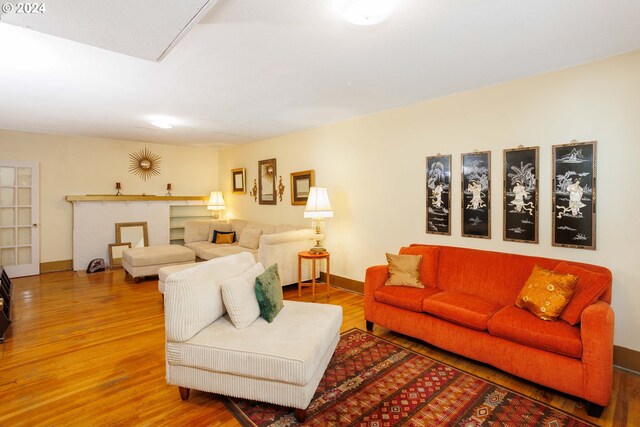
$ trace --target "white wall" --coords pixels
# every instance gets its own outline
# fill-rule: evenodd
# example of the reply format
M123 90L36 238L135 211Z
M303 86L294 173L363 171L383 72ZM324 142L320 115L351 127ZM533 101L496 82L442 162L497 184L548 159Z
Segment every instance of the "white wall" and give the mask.
M220 181L231 216L264 222L308 224L303 218L303 207L290 205L289 173L314 168L316 175L316 185L328 187L335 214L327 223L326 245L332 253L332 273L361 281L368 266L385 263L385 252L397 252L400 247L415 242L460 246L573 260L607 266L614 273L613 305L616 315L615 344L640 351L640 271L638 267L640 235L640 199L634 190L640 183L637 172L640 150L640 51L581 66L409 106L314 129L224 150L220 154ZM552 247L551 242L551 174L552 145L567 143L574 139L585 141L597 140L597 251ZM502 241L502 150L519 146L540 146L540 241L537 245ZM492 150L492 238L488 240L460 237L460 154L475 150ZM438 236L425 233L425 157L436 153L453 154L452 236ZM284 200L276 206L260 206L248 195L231 195L231 168L247 167L247 188L251 188L257 175L257 161L277 157L277 170L286 186Z
M218 151L212 148L187 147L101 139L52 135L0 130L0 160L19 160L40 162L40 263L72 259L72 203L65 201L65 195L115 194L115 182L121 182L123 194L166 195L166 183L172 183L173 195L205 196L218 187ZM145 147L161 157L160 168L161 174L144 181L140 177L129 172L129 155Z

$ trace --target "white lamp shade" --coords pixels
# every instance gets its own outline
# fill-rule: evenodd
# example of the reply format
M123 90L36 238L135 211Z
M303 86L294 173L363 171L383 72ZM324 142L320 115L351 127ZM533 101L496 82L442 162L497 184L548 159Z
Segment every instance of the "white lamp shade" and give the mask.
M322 187L311 187L304 213L304 218L322 218L333 217L333 213L326 188Z
M210 200L209 198L207 209L210 210L222 210L226 209L226 207L223 196L221 191L212 191L210 195Z

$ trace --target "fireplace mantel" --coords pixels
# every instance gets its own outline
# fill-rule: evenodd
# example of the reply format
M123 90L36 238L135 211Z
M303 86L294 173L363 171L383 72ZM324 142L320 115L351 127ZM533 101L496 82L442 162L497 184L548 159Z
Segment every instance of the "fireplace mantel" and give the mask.
M167 196L145 195L118 195L120 196L112 195L66 195L66 201L71 202L112 202L135 201L179 201L202 200L207 200L208 196Z
M115 224L126 222L147 222L149 245L156 245L169 244L171 239L171 209L178 206L206 206L208 197L204 196L166 196L144 195L68 195L65 200L73 204L73 270L84 270L93 258L102 258L108 262L108 245L115 242Z

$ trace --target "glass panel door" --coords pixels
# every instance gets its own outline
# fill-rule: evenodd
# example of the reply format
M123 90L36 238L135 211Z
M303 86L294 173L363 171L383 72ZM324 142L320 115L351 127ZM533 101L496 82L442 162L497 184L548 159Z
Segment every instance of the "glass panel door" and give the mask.
M37 163L25 162L4 161L0 160L0 263L11 277L16 277L39 274L39 235L38 228L39 218L38 195L39 171Z

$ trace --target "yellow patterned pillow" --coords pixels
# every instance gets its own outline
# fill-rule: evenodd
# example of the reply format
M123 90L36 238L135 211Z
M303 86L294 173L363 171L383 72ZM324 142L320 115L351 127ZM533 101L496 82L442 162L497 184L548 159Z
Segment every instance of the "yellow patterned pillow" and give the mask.
M388 264L389 277L384 286L408 286L410 287L425 288L420 278L420 268L422 260L422 255L397 255L386 253Z
M570 274L561 274L541 268L536 265L520 293L516 301L516 306L521 308L526 309L539 318L545 320L556 320L569 302L574 292L578 278Z

